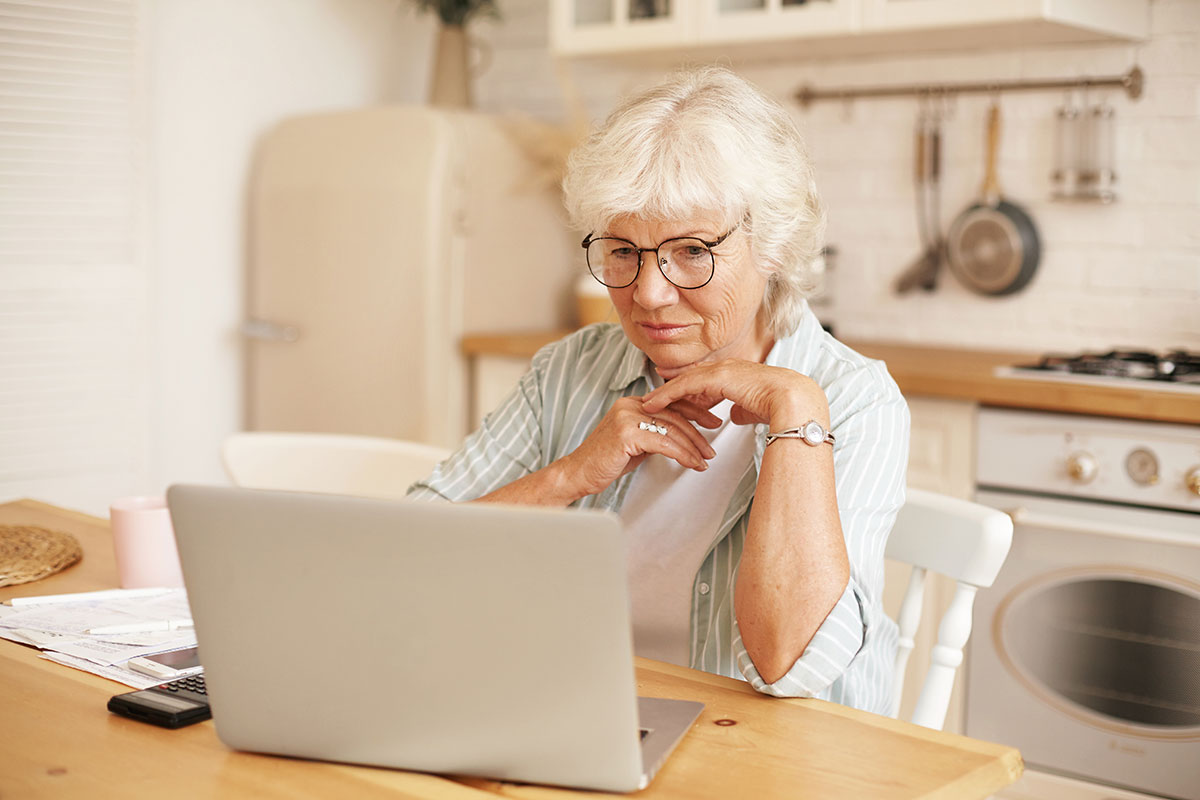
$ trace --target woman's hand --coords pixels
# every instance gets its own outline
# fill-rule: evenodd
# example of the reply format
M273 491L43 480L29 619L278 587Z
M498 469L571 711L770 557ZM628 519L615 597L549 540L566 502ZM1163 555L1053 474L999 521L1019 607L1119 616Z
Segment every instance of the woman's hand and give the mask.
M716 419L708 410L723 400L732 400L731 421L737 424L767 423L774 430L799 426L812 419L829 427L828 405L824 393L812 379L793 370L737 359L728 359L718 362L698 364L684 369L664 385L643 397L642 410L654 416L670 409L705 427L712 427L711 421Z
M659 454L672 459L687 468L703 471L707 469L707 459L714 457L715 452L689 418L676 409L664 408L653 414L643 411L643 397L633 396L618 400L583 443L573 452L561 460L561 469L580 497L600 492L622 475L633 470L650 454ZM699 422L715 428L720 422L715 417ZM658 428L665 429L666 433L658 433ZM654 428L646 429L643 424Z

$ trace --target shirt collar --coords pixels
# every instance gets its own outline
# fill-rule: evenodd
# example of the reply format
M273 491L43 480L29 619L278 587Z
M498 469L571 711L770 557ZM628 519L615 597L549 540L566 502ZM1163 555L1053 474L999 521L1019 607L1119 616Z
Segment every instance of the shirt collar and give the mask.
M624 340L625 350L617 367L614 372L608 388L612 391L622 391L640 378L650 379L651 373L651 368L649 360L641 350L626 339Z
M807 374L808 362L812 356L813 346L819 334L822 330L815 316L810 312L807 301L802 301L802 315L795 331L790 336L777 340L764 362L770 366L786 366Z

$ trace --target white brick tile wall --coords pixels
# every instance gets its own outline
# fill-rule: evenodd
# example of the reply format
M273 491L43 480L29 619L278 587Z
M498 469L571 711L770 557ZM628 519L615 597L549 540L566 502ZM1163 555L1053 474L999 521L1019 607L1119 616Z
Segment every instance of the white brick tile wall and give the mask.
M1195 119L1200 108L1200 85L1195 76L1167 76L1157 77L1145 87L1144 94L1140 102L1144 112L1159 118L1174 118Z
M842 335L938 344L1059 351L1117 346L1200 348L1200 1L1152 0L1152 38L1146 42L818 60L739 65L737 69L788 105L807 138L830 216L829 239L840 251L832 277L834 322ZM791 98L800 85L831 86L1122 74L1137 62L1147 74L1144 97L1134 102L1118 90L1093 91L1088 100L1106 99L1116 110L1118 200L1110 206L1050 200L1055 111L1065 99L1062 92L1007 94L1002 97L1003 125L999 175L1005 195L1028 210L1041 232L1044 254L1036 277L1024 291L1006 298L986 298L968 292L951 275L943 275L937 291L897 297L890 291L891 282L918 253L911 160L916 103L906 98L822 103L803 110ZM493 52L492 64L478 81L479 105L487 111L523 113L554 121L569 116L568 93L577 93L592 119L602 117L620 95L653 81L662 70L619 60L591 59L561 66L547 52L547 0L501 0L503 20L478 26ZM977 197L982 177L986 97L961 97L951 103L945 129L942 216L944 226Z
M1200 4L1193 0L1156 0L1154 11L1151 22L1151 31L1153 35L1186 32L1200 32Z
M1172 32L1159 35L1151 39L1149 46L1140 51L1142 63L1148 74L1159 75L1166 77L1177 76L1185 77L1197 75L1200 71L1200 48L1195 47L1196 37L1194 33L1180 33Z

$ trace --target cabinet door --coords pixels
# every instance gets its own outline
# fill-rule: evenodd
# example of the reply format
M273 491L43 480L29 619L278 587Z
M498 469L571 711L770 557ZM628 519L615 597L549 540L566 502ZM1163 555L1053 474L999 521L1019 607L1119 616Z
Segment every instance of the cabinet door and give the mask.
M699 26L698 37L702 44L715 44L741 42L752 42L845 34L857 32L861 26L861 0L704 0Z
M500 404L515 388L524 374L530 369L531 363L529 358L495 355L475 357L472 364L471 385L472 389L469 426L471 430L476 429L488 413L497 408Z
M908 397L911 425L908 482L911 486L969 500L974 492L974 434L976 407L974 402L926 397Z
M1041 3L1036 0L1008 0L1002 3L974 0L865 0L864 23L867 28L873 30L911 30L986 23L992 24L1029 18L1038 15Z
M551 0L550 8L552 49L559 53L579 55L654 50L672 50L689 47L695 42L696 0Z
M1100 36L1114 36L1120 38L1145 38L1148 34L1149 12L1146 0L1092 0L1084 4L1071 0L1007 0L1001 3L990 0L864 0L863 18L864 30L890 32L980 28L980 34L993 37L1015 25L1024 37L1050 41L1084 40Z
M1145 39L1149 34L1149 0L925 0L550 0L551 50L562 55L616 55L637 53L667 55L673 63L678 55L761 58L768 56L794 57L797 53L862 54L877 52L884 43L889 50L967 49L1019 45ZM769 43L779 43L781 47L762 49ZM804 50L796 50L795 43L804 43Z

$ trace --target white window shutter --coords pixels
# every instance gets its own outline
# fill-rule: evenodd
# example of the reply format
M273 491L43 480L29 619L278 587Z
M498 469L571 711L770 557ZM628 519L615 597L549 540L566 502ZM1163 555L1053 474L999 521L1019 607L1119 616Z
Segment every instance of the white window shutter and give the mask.
M143 254L146 142L142 55L142 0L0 0L0 501L26 496L99 512L117 494L141 488L147 475L148 387L148 277Z

